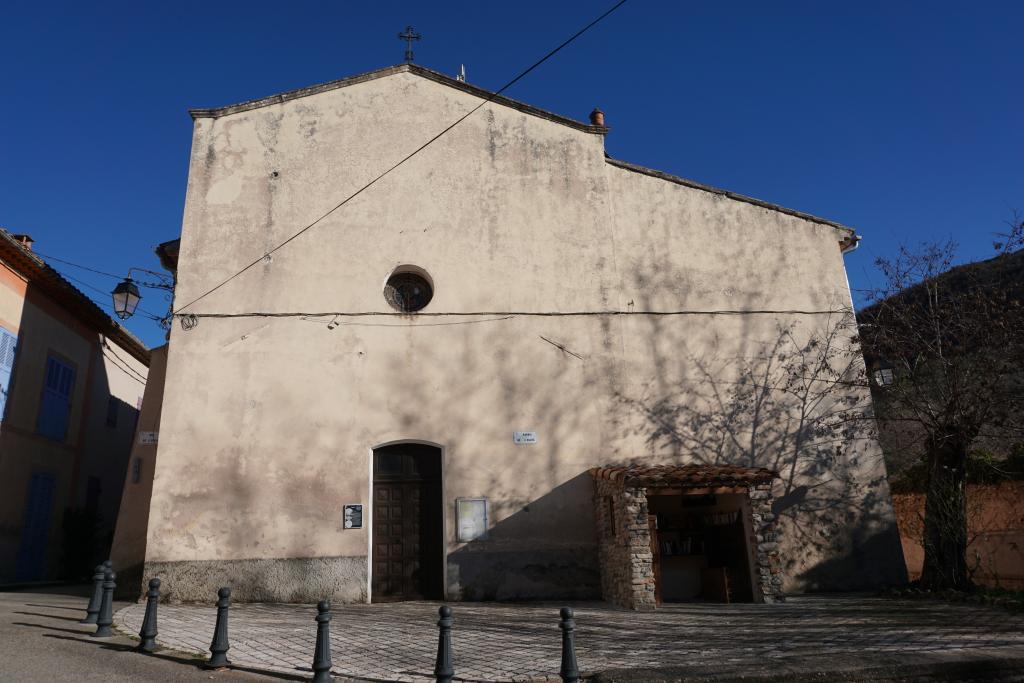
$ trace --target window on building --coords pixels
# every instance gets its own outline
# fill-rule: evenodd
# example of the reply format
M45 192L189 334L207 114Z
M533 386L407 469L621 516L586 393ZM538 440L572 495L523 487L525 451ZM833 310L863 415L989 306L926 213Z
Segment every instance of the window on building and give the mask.
M888 386L894 383L894 377L893 368L886 367L874 371L874 379L877 386Z
M66 438L75 379L75 371L74 367L50 355L47 360L42 399L37 420L36 431L41 435L61 442Z
M0 328L0 422L4 417L13 370L17 340L17 336L3 328Z
M425 271L414 266L402 266L388 278L384 291L384 297L388 304L397 311L408 313L419 311L428 305L433 295L433 286Z
M106 427L116 427L117 425L119 408L119 400L113 396L109 396L106 415Z
M135 457L132 462L131 477L132 484L136 484L139 483L141 479L141 474L142 462L141 458Z

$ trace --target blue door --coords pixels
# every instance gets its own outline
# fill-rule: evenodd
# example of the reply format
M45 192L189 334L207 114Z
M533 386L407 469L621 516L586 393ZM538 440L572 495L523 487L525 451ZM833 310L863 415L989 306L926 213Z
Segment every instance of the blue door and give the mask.
M16 572L16 581L31 581L45 579L47 549L50 531L51 517L56 480L53 474L37 473L32 476L29 487Z

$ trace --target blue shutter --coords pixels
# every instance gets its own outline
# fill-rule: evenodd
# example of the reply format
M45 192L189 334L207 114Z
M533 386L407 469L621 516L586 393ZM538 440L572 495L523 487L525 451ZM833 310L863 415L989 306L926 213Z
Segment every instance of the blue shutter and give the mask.
M0 421L2 421L5 414L5 410L9 391L14 362L17 343L17 336L0 327Z
M19 554L17 559L15 579L19 581L39 580L46 577L46 558L50 529L50 521L56 480L52 474L33 474L30 481L21 536Z
M72 367L51 356L47 360L47 364L41 405L37 423L37 432L42 435L62 442L66 437L71 405L71 398L74 386L75 372Z

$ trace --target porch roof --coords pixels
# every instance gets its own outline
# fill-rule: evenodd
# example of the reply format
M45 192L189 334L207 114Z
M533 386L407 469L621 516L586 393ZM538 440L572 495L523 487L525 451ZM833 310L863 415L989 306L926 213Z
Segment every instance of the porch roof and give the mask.
M689 464L685 465L635 465L596 467L589 470L594 479L602 479L633 487L658 488L667 488L746 487L757 484L766 483L779 476L776 472L762 468L753 468L729 465Z

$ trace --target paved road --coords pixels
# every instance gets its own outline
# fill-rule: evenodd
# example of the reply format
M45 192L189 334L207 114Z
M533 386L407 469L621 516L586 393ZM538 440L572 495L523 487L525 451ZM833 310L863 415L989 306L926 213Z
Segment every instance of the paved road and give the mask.
M669 604L655 612L638 613L596 604L576 604L577 652L580 668L607 681L716 680L784 674L791 680L966 680L974 677L950 671L978 672L985 681L1008 672L1001 680L1024 680L1024 614L994 608L849 596L804 596L776 605ZM557 604L454 603L453 649L457 677L469 681L559 681L560 641ZM409 602L367 605L335 605L331 625L333 673L363 680L427 682L431 679L437 640L437 603ZM230 611L231 657L236 664L293 675L308 675L315 639L315 608L311 605L234 604ZM160 642L183 652L198 652L208 647L216 613L212 606L160 605ZM128 633L139 631L144 606L134 605L117 613L114 621ZM941 669L947 672L936 679L923 677Z
M137 642L123 636L98 640L88 635L96 629L76 623L84 616L88 586L28 591L0 592L0 681L21 683L62 681L87 682L155 681L166 682L215 680L223 683L280 681L280 677L238 671L208 672L197 668L197 660L175 653L146 656L132 651ZM118 603L115 608L125 607L128 603Z

